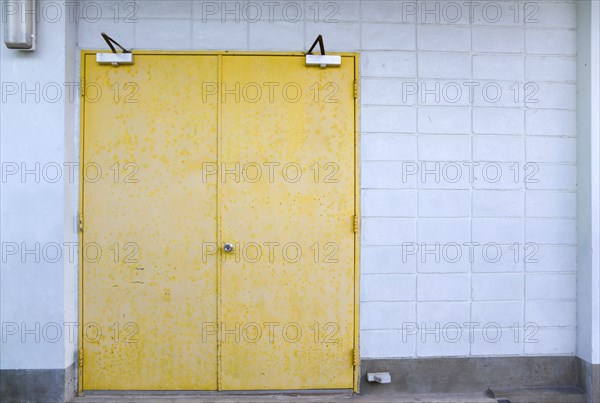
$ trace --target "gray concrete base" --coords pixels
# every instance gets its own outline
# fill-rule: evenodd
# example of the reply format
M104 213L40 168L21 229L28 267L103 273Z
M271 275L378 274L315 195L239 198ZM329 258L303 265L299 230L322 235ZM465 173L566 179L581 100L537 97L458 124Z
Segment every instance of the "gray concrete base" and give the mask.
M497 400L486 396L482 393L474 394L397 394L389 396L352 395L331 395L327 396L322 394L312 395L300 395L288 394L283 392L271 395L232 395L224 392L207 395L184 395L177 393L166 395L155 395L149 394L144 396L130 393L125 393L118 395L94 395L77 397L70 403L115 403L119 402L138 403L355 403L414 403L418 402L427 403L497 403ZM572 403L566 401L562 401L559 403Z
M576 357L470 357L464 358L388 359L367 359L361 361L361 398L384 398L428 394L477 394L485 401L482 393L491 388L516 388L577 386L588 392L588 402L600 402L600 365L592 365ZM41 401L46 402L73 401L76 384L76 373L74 365L66 369L44 370L0 370L0 401L5 402ZM366 382L366 372L391 372L392 384L374 384Z
M576 357L468 357L462 358L386 359L369 359L361 361L361 394L416 393L469 393L504 387L519 388L549 386L578 386L578 366ZM385 372L390 372L392 379L390 384L368 383L366 379L366 372Z
M587 393L589 403L594 403L600 402L600 364L592 364L578 357L577 360L578 364L579 382L579 387Z
M0 370L0 402L62 402L72 400L75 393L75 368L72 364L68 369L50 369Z
M65 370L64 385L64 401L70 401L74 398L77 393L77 373L76 369L75 364L73 364Z

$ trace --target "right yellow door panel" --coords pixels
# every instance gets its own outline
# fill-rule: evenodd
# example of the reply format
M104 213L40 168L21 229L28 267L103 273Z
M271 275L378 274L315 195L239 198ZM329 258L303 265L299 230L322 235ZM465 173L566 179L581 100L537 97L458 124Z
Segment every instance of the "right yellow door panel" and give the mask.
M223 56L221 105L219 223L221 242L234 244L233 252L223 253L220 278L221 322L220 388L225 390L353 388L354 312L354 232L353 228L355 179L354 92L354 58L345 57L340 68L306 68L303 56ZM238 88L242 96L235 99Z

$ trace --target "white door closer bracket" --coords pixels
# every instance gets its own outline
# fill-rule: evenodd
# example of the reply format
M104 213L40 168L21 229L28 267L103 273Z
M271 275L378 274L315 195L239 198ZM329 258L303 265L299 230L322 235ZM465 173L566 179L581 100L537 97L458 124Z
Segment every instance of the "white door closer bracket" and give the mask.
M102 31L101 35L108 45L112 51L112 53L96 53L96 59L97 63L102 64L111 64L116 67L122 65L133 64L133 55L131 51L126 49L108 35L103 32ZM113 43L119 47L123 51L120 53L118 53L113 45Z
M309 50L306 54L306 66L314 66L316 65L322 68L326 68L328 66L341 66L341 56L337 55L326 55L323 40L322 35L318 35L315 41ZM313 55L312 52L318 43L319 44L321 55Z

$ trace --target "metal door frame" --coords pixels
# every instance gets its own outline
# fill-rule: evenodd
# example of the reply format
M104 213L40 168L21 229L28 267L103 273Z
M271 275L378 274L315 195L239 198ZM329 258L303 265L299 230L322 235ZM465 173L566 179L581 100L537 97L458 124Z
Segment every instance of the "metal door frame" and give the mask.
M354 232L354 366L354 392L359 393L360 377L360 326L359 321L360 299L360 236L361 230L360 219L361 215L360 202L360 134L359 130L360 96L359 87L360 67L359 52L342 52L334 54L347 57L352 57L354 61L354 81L355 85L354 102L354 154L355 164L354 179L355 187L354 192L355 214L356 218ZM79 395L83 395L83 378L81 374L83 370L83 360L79 354L83 347L83 278L83 250L82 233L81 229L78 233L78 332L78 348L77 367L78 381L77 390ZM135 50L133 54L141 55L190 56L194 55L231 56L239 55L252 56L305 56L304 52L268 52L234 51L141 51ZM83 182L84 168L82 162L84 158L84 140L85 102L81 102L79 119L80 133L78 216L81 221L84 217L83 204L84 180ZM87 56L99 53L110 53L105 50L81 50L80 55L80 84L82 88L79 96L84 97L83 89L86 69L85 61ZM220 133L221 101L218 105L218 131ZM221 80L221 60L219 56L218 79ZM220 281L217 277L217 284L220 289ZM113 68L111 65L105 68ZM309 67L315 69L319 67Z

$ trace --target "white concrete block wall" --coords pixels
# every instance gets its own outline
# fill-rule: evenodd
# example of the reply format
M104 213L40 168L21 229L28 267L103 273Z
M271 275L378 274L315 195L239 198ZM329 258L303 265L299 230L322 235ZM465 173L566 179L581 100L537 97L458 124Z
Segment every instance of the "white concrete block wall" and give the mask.
M103 30L128 47L143 49L306 50L319 32L324 35L327 51L361 51L362 244L361 343L363 358L401 357L574 354L576 350L576 200L577 182L576 125L576 1L505 1L461 2L435 1L275 1L272 16L264 2L258 1L260 19L247 2L175 1L121 1L119 19L107 5L98 21L79 21L79 47L84 48L105 48L99 34ZM124 22L124 16L134 9L134 21Z
M77 150L75 122L78 109L75 86L78 82L75 60L75 25L62 18L55 20L41 18L37 25L37 50L33 52L19 52L0 46L0 72L2 92L0 111L0 155L2 171L0 197L1 212L0 241L0 324L2 339L0 346L0 369L64 369L74 364L76 351L77 305L77 260L76 251L77 177L69 174L69 167L75 167ZM0 22L0 32L5 30Z
M577 37L578 55L578 96L577 131L582 134L578 142L578 241L577 304L578 332L577 355L587 362L594 364L600 363L600 212L600 123L600 78L597 73L600 66L600 3L591 1L578 4L578 33Z

